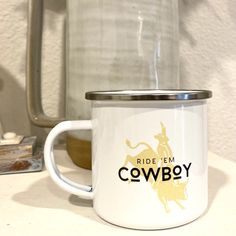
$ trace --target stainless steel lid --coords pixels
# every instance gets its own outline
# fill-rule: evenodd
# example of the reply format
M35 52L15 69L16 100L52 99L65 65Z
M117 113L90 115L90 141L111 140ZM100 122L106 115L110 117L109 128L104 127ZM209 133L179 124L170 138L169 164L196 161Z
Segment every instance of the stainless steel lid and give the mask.
M113 91L97 91L87 92L85 96L87 100L112 100L119 101L119 100L123 101L144 100L192 100L207 99L212 97L212 92L208 90L115 90Z

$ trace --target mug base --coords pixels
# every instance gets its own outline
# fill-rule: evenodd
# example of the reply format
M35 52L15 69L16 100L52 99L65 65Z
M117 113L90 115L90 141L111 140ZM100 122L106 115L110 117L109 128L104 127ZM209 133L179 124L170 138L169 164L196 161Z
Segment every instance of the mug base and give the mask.
M98 216L104 221L114 226L132 230L140 230L149 231L160 230L164 230L181 227L189 224L200 218L206 213L207 207L199 214L197 214L187 220L182 221L175 224L157 225L145 225L129 224L117 222L111 221L105 217L95 211Z

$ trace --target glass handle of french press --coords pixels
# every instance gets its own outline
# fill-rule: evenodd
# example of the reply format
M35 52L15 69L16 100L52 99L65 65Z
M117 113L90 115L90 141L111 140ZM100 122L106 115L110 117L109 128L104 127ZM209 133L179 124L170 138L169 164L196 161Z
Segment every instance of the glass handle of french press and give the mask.
M62 118L55 118L47 116L44 112L42 107L41 90L41 58L42 40L43 18L43 0L29 0L29 12L28 23L27 46L27 58L26 81L27 107L28 114L32 123L38 126L45 127L53 127L57 124L66 119Z

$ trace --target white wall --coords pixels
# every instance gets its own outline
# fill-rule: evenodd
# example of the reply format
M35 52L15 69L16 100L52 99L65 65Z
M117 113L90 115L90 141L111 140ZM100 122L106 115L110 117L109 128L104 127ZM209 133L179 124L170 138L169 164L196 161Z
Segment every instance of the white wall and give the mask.
M28 8L28 0L0 0L0 117L5 131L14 131L18 133L29 134L35 134L41 137L45 137L46 130L31 125L28 119L26 108L25 85L26 44ZM64 22L64 13L66 5L65 0L45 0L44 39L42 67L43 87L42 86L43 96L43 103L46 113L50 115L55 116L63 113L63 104L62 100L64 71L64 61L60 58L63 58L64 32L65 25Z
M236 133L236 57L236 2L232 0L179 0L180 4L180 41L181 71L182 87L191 88L199 88L212 89L214 93L214 97L209 103L209 132L210 150L226 158L236 159L236 143L235 139ZM32 126L28 120L25 105L25 57L27 22L27 0L0 0L0 116L5 130L14 130L19 133L23 133L28 134L33 133L43 137L46 132L39 128ZM64 45L64 20L65 0L45 0L45 9L46 11L44 33L45 39L43 55L43 78L44 82L43 91L43 102L46 113L54 116L62 113L63 109L62 102L64 70L64 66L62 45Z
M232 0L182 0L180 9L181 13L181 36L180 40L181 44L181 74L183 86L193 88L207 88L213 90L214 94L214 98L209 103L209 130L210 150L226 158L236 159L236 142L235 138L236 134L236 17L236 2Z

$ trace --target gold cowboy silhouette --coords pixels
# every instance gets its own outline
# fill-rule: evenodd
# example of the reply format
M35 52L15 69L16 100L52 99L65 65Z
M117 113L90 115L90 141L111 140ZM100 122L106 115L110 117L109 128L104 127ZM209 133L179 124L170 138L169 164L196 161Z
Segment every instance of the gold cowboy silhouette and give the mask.
M161 123L161 128L162 132L153 137L158 140L158 145L156 151L148 144L144 142L141 142L133 146L129 140L126 140L126 145L131 149L135 149L141 146L146 147L142 151L135 156L127 155L124 165L125 167L129 163L134 167L140 170L140 175L143 176L143 172L148 172L152 168L154 169L158 167L162 168L167 167L172 171L175 166L173 160L173 154L171 149L168 143L169 140L166 134L166 129L163 123ZM187 181L183 182L174 179L173 177L168 180L170 181L162 181L161 175L157 175L159 176L155 179L152 175L148 180L152 187L157 193L157 195L164 207L166 212L170 211L168 204L169 201L174 201L181 209L185 209L180 202L180 200L186 200L187 198L185 194L186 184L187 186ZM173 161L166 161L171 160Z

